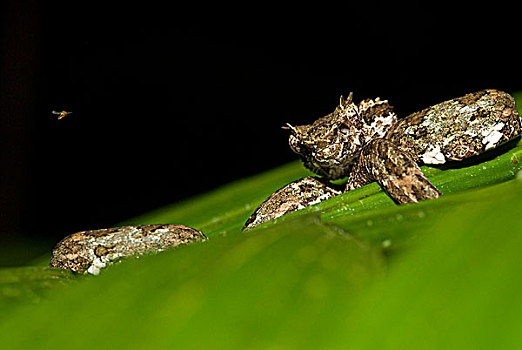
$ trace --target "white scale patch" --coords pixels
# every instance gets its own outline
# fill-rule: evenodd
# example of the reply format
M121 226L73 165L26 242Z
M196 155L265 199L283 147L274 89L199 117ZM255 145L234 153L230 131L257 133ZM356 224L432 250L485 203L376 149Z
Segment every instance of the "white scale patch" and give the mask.
M92 265L87 270L89 274L95 275L99 275L101 269L105 268L107 264L98 258L95 258L93 261Z
M363 125L363 133L365 138L365 142L368 142L377 137L381 138L385 136L389 129L391 125L393 125L397 120L397 116L393 113L386 114L388 115L376 117L370 125Z
M446 161L445 156L442 154L441 149L439 145L435 146L433 146L422 155L422 161L426 164L444 164Z
M482 143L486 145L485 150L488 150L495 147L499 140L503 137L503 133L499 131L504 127L504 123L500 123L488 129L482 131L482 136L484 136L483 140L482 138Z

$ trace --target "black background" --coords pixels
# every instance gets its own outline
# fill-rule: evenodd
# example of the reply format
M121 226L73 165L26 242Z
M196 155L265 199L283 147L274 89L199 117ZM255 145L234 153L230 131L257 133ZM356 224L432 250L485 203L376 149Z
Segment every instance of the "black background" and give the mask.
M0 184L1 236L57 239L75 231L106 227L147 211L204 192L234 180L276 167L296 158L287 146L287 132L279 128L286 123L306 124L334 109L339 97L353 91L356 100L377 96L391 101L400 117L438 102L484 88L496 88L511 92L522 89L519 60L520 36L513 9L500 2L459 8L453 3L438 6L366 2L320 7L302 4L284 10L281 4L258 4L209 7L201 3L188 10L172 4L157 6L147 1L137 5L108 3L33 1L7 1L2 8L0 104L1 170ZM58 122L51 110L66 110L74 113Z

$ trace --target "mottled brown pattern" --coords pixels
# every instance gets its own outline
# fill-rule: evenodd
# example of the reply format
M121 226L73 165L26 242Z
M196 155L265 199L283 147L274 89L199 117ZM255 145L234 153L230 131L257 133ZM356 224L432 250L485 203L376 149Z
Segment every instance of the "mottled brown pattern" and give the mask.
M387 101L365 99L357 105L352 102L352 95L341 101L335 111L310 125L290 126L291 134L289 141L291 149L301 157L305 166L327 180L349 176L346 192L376 181L393 200L400 204L438 197L442 194L425 176L419 168L420 164L443 164L449 161L459 161L497 147L521 134L521 122L512 97L505 92L491 89L473 93L432 106L398 120ZM277 201L266 200L252 215L247 223L251 229L257 221L259 213L263 213L264 221L280 216L299 207L299 203L306 203L307 192L299 192L286 199L280 197ZM285 193L288 189L284 187L275 193ZM291 203L291 210L286 207Z
M317 174L329 179L335 179L346 176L350 173L355 160L358 156L363 145L375 137L383 137L388 128L396 121L396 117L387 101L383 101L379 99L362 101L359 105L353 104L351 95L345 100L341 99L340 104L333 113L318 119L311 125L293 126L287 125L291 132L289 143L292 150L301 156L305 166Z
M337 190L326 184L326 181L312 177L307 177L290 183L274 193L263 202L250 217L245 224L243 229L249 229L267 221L271 220L289 212L297 210L322 201L342 193L342 191Z
M441 193L425 176L417 164L413 156L397 147L397 146L385 139L377 139L372 141L364 147L356 167L359 172L352 172L348 181L347 186L348 190L352 190L369 183L376 181L396 203L400 203L416 202L423 199L440 197ZM375 154L380 155L375 158Z
M513 98L507 93L496 90L485 90L438 104L412 114L400 120L388 133L386 137L401 148L415 155L420 162L428 164L442 164L448 160L459 160L482 153L487 150L498 146L512 139L520 134L520 119ZM424 157L425 153L432 149L440 149L440 154L444 157L444 161L432 162L433 157Z
M195 241L207 239L204 234L187 226L168 224L164 225L152 225L130 226L84 231L72 234L61 240L54 248L49 266L57 268L69 269L78 273L85 273L98 274L101 268L125 258L158 252Z

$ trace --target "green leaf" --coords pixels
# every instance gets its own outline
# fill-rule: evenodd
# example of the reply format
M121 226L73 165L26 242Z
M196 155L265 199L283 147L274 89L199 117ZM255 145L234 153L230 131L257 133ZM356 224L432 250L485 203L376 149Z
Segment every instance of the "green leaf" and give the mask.
M0 316L1 318L6 316L5 312L10 309L20 304L36 304L54 289L66 286L72 282L75 278L74 274L68 270L61 270L51 269L44 267L14 267L0 269L0 309L4 311Z
M274 191L290 182L312 174L303 167L301 163L296 161L277 168L259 175L237 181L205 194L191 198L185 201L161 208L133 219L127 221L121 224L146 224L169 223L181 223L201 230L209 237L222 233L238 232L248 217L259 204Z
M321 344L324 337L331 331L330 326L340 302L346 310L352 302L352 296L357 294L384 270L383 259L378 251L358 242L338 229L322 224L314 216L250 234L216 238L201 244L195 244L154 256L145 257L114 267L97 278L89 278L54 295L37 307L25 308L1 325L0 339L11 347L15 345L23 348L68 346L75 349L97 347L100 343L107 348L156 348L160 347L185 348L266 348L276 339L282 343L293 344Z
M522 340L522 301L518 294L522 285L522 230L520 224L522 185L521 181L510 181L490 188L449 198L437 208L447 207L438 216L438 220L432 221L421 229L425 239L419 241L415 248L406 251L394 264L389 276L367 293L347 322L346 327L353 336L349 339L351 347L359 349L393 348L456 349L518 349Z
M520 223L522 188L520 172L522 145L512 143L471 163L462 163L453 168L423 168L429 179L443 191L444 197L419 203L397 206L374 183L264 224L248 232L239 231L251 212L271 193L291 181L309 174L300 163L295 162L253 177L236 182L211 192L130 220L125 223L183 223L203 231L210 240L151 256L132 259L106 270L98 277L73 276L69 271L30 267L0 270L0 306L7 311L0 315L0 347L5 349L50 348L193 348L260 349L273 348L436 349L517 348L521 342L522 304L518 295L522 287L522 231Z

